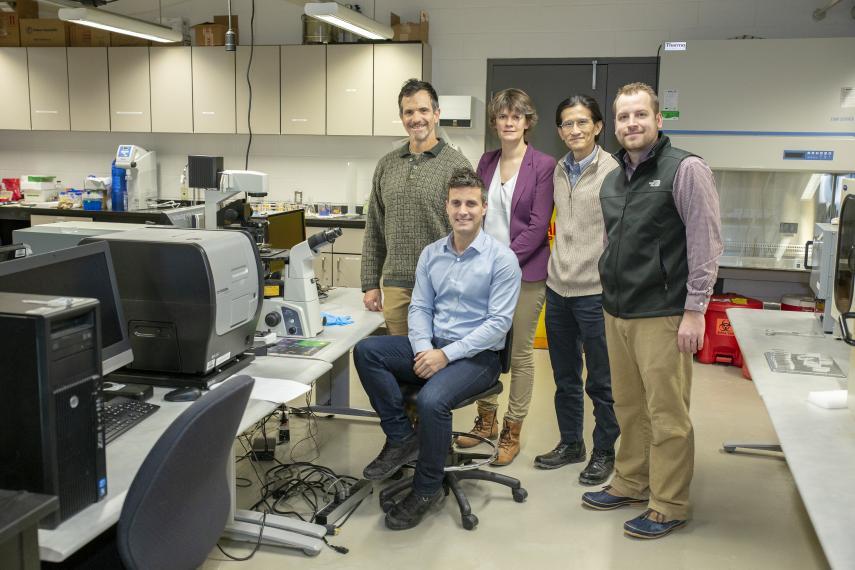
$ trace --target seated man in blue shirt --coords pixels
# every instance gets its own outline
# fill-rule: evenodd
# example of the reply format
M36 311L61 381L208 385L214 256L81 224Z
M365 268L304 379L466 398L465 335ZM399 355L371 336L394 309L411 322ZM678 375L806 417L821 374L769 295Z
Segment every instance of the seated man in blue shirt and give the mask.
M416 280L408 313L409 337L383 336L365 338L354 348L354 361L362 383L378 416L387 439L382 451L364 470L364 478L372 480L385 480L408 462L418 459L412 491L386 513L386 526L397 531L417 526L430 507L442 497L443 466L451 440L452 420L451 410L460 402L489 388L498 378L500 367L497 351L503 348L520 291L521 273L515 253L481 230L487 206L487 192L481 179L469 168L455 170L448 184L446 210L453 230L450 235L427 246L421 253L416 270ZM420 422L417 434L405 414L403 398L399 383L414 384L421 387L417 401Z

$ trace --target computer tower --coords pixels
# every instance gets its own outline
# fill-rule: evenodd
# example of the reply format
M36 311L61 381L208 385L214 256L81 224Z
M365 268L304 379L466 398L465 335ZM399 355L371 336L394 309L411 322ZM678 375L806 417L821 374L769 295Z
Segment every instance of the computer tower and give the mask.
M0 488L29 491L58 496L61 509L40 522L43 528L53 528L69 517L106 496L107 487L104 430L100 420L102 401L100 390L101 372L99 305L98 300L0 292L0 363Z

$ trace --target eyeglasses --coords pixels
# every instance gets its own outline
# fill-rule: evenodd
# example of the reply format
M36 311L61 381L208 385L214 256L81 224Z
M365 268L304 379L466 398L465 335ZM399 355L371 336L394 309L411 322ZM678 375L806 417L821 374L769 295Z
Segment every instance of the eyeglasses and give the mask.
M563 130L572 130L573 126L577 126L581 131L587 128L592 125L592 121L588 119L582 119L575 121L571 120L565 121L559 124L558 127Z

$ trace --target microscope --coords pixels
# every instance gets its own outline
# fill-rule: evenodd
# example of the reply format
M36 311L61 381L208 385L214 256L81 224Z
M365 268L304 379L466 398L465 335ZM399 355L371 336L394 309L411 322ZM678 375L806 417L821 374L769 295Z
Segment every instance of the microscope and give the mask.
M157 166L156 153L135 145L119 145L115 156L115 166L126 171L127 189L127 209L130 211L146 209L150 207L150 203L156 202L158 195Z
M312 260L320 248L335 241L342 233L341 228L331 228L313 235L290 250L287 263L284 270L284 290L281 296L264 299L260 318L257 328L260 332L274 331L278 337L296 337L309 338L317 336L322 332L324 323L320 314L320 305Z

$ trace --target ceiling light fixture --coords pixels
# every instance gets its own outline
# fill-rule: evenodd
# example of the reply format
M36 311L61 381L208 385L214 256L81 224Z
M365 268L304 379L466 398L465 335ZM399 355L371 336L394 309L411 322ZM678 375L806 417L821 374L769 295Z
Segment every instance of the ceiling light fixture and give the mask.
M823 20L826 16L827 12L836 5L842 1L840 0L832 0L828 6L814 10L812 16L815 21L819 21Z
M84 7L82 8L62 8L58 10L58 16L60 20L91 27L106 30L120 34L129 35L157 42L164 43L180 42L183 38L181 33L170 28L150 22L97 9Z
M381 24L353 10L349 9L334 2L325 2L323 3L306 3L304 9L305 15L318 19L366 38L376 40L388 40L393 38L394 32L390 25Z

